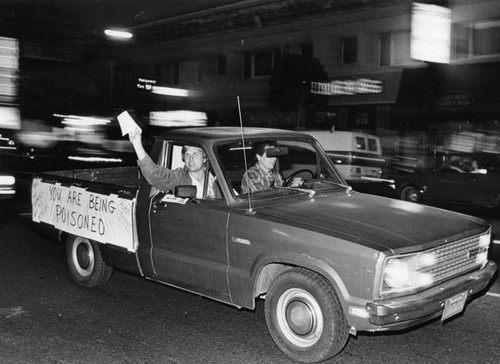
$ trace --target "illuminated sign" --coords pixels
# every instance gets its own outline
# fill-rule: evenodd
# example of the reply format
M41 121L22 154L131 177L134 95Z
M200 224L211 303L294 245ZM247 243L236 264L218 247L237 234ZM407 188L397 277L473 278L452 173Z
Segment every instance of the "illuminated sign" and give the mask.
M311 93L325 95L345 95L368 94L375 94L382 93L383 91L382 81L364 78L360 78L353 80L339 80L328 82L311 82Z
M152 91L154 85L156 84L156 80L147 79L143 78L138 78L136 86L139 89L148 91Z
M149 79L143 78L138 78L136 86L139 89L151 92L155 94L163 95L167 96L184 97L189 97L189 91L185 89L176 88L161 86L156 85L156 80Z
M167 87L159 86L153 86L152 88L152 92L156 94L168 96L184 97L188 97L189 95L189 91L185 89Z
M207 116L205 112L201 112L185 110L173 110L171 111L154 111L150 112L150 125L156 126L167 127L175 127L198 126L207 126Z
M19 87L19 43L17 39L4 37L0 37L0 124L0 128L16 129L20 129L21 123L20 112L18 107Z
M411 58L429 62L446 63L450 63L451 27L451 10L447 8L435 5L429 4L414 3L412 10L411 43L410 51Z

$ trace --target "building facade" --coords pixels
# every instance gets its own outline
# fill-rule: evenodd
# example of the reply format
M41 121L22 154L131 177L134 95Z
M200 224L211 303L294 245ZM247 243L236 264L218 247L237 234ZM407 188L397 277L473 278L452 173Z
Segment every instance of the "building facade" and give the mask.
M51 47L40 41L20 42L21 84L20 102L31 116L76 110L81 113L112 114L118 110L132 109L147 120L151 112L174 110L207 112L209 125L239 125L241 112L243 125L364 131L377 134L383 138L385 149L403 153L414 159L420 149L457 144L456 139L473 138L474 146L488 144L491 150L496 150L500 111L496 97L496 85L500 84L500 2L496 0L465 0L431 1L451 9L451 62L443 64L420 61L411 58L412 0L365 0L281 0L277 1L247 1L142 25L131 29L135 35L132 42L95 47L72 42ZM271 74L278 60L289 53L317 59L327 72L327 82L344 91L329 95L325 105L284 110L273 106L269 100ZM152 92L153 88L181 90L183 96ZM366 88L366 84L377 85L377 92L349 92ZM310 85L306 85L306 93L311 91Z
M450 145L450 135L457 139L464 131L475 146L486 143L491 150L498 150L498 124L500 109L496 100L496 88L500 80L500 1L466 1L460 0L440 2L451 10L451 39L450 62L445 64L420 61L411 58L412 1L351 2L351 6L341 6L344 2L305 2L284 1L254 8L231 7L217 15L210 12L180 19L174 24L169 21L138 29L139 36L150 40L127 51L134 55L116 63L115 78L122 84L115 84L115 102L124 105L136 103L142 113L150 108L206 111L213 124L238 125L237 97L241 104L244 125L272 126L294 128L357 130L378 134L386 139L385 148L397 154L405 154L416 163L416 156L420 150ZM318 59L328 73L329 82L348 85L366 81L380 85L377 93L340 93L329 96L326 107L308 109L305 116L274 108L269 102L270 75L277 59L287 53L294 53ZM152 80L157 84L188 90L190 97L181 97L147 94L135 88L135 80L140 77ZM192 31L193 22L199 25L201 32Z

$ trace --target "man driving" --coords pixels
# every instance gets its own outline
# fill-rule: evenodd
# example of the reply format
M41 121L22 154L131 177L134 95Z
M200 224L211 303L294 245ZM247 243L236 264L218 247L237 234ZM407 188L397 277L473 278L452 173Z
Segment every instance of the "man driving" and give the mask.
M276 143L267 141L253 144L252 149L254 153L256 162L255 165L248 169L244 174L241 186L242 193L255 192L267 189L269 189L274 186L282 186L283 180L280 174L274 171L277 158L275 157L269 157L265 154L266 149L276 147Z

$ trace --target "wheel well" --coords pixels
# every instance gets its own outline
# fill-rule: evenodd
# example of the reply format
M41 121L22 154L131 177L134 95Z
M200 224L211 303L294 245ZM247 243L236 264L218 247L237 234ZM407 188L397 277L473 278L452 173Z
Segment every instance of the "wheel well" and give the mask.
M70 234L66 232L60 231L59 230L58 242L63 243L61 244L66 244L66 243L68 239Z
M257 282L255 288L254 297L260 296L266 293L270 285L275 278L284 272L290 269L294 268L294 266L285 264L275 263L270 263L263 267L259 274Z
M340 298L342 290L339 291L340 288L337 286L336 282L332 282L330 279L320 272L316 270L303 266L296 265L283 263L269 263L262 268L258 276L254 290L254 297L258 297L266 294L272 282L281 274L291 269L296 268L301 268L309 270L326 278L338 293Z

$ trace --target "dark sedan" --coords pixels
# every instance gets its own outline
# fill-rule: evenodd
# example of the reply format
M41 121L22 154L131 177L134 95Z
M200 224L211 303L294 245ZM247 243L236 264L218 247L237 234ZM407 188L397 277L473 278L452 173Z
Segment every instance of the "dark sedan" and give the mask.
M500 155L491 153L465 153L442 151L434 154L434 168L422 169L411 172L401 172L395 175L396 189L398 195L402 200L414 202L463 204L490 207L499 207L500 195Z

